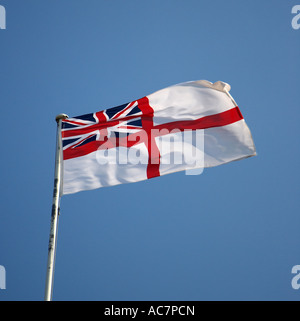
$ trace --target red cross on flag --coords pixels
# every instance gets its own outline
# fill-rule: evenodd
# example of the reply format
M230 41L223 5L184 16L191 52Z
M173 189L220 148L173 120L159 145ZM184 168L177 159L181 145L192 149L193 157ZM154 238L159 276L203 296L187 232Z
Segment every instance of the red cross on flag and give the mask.
M229 93L230 86L223 82L213 83L203 80L178 84L158 91L142 98L123 105L80 116L62 120L63 172L63 194L69 194L92 189L126 183L135 182L183 170L189 170L188 174L200 174L205 167L212 167L256 155L255 148L250 131L244 120L239 108Z

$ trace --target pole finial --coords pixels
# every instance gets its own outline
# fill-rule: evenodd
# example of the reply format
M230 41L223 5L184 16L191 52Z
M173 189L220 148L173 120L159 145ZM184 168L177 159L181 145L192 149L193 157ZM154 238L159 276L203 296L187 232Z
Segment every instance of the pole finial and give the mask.
M62 114L57 115L55 119L57 123L60 119L67 119L69 116L65 114L62 113Z

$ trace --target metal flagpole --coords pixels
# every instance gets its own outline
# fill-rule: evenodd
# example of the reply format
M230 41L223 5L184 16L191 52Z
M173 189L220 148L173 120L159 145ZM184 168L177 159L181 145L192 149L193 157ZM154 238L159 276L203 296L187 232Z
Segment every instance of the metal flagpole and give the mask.
M60 114L56 116L57 128L56 148L55 163L54 187L53 194L53 198L50 231L48 251L47 272L46 276L45 297L45 301L52 301L53 284L54 270L55 258L57 235L57 231L59 211L59 207L61 191L61 185L62 163L62 147L61 130L61 126L62 120L69 117L65 114Z

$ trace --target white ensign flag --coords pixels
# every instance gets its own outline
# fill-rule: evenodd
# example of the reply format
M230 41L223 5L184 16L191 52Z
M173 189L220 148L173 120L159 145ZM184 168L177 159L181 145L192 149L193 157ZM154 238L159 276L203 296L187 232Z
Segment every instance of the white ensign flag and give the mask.
M199 80L171 86L126 104L97 112L62 120L63 170L63 195L107 186L140 181L187 169L189 174L199 174L206 167L212 167L256 155L254 143L249 129L237 105L229 93L230 85L220 81L213 83L203 80Z

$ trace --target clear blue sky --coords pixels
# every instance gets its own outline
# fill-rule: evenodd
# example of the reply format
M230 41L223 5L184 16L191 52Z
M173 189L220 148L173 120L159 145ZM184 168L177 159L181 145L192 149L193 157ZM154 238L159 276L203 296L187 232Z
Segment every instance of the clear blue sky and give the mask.
M150 0L110 0L51 0L0 0L0 4L6 7L7 30L0 30L0 99L2 119L0 250L0 264L6 268L6 290L0 290L0 300L43 300L44 293L53 184L56 127L55 116L63 112L73 116L97 111L131 101L170 85L185 81L203 79L228 82L232 87L231 93L237 102L252 132L258 155L248 159L205 170L201 176L187 176L182 172L147 181L67 195L62 198L59 225L53 300L300 300L300 291L291 287L292 267L300 264L299 160L299 120L300 30L293 30L291 9L298 1L278 0L250 1Z

